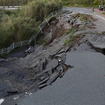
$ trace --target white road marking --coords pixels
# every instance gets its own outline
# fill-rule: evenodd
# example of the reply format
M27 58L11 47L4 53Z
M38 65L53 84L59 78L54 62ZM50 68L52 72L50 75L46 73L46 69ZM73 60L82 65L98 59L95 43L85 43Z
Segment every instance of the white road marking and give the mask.
M4 99L0 99L0 105L4 102Z
M98 17L104 20L105 20L105 18L98 15L95 15Z

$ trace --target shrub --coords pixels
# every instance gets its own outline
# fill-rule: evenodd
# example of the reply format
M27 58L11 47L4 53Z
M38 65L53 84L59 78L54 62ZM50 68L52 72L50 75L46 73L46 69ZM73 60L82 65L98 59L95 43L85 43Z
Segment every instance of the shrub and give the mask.
M34 28L38 25L33 23L36 23L35 20L32 19L27 17L25 18L20 16L16 17L12 16L4 15L2 19L2 21L0 25L0 39L2 39L0 42L0 48L2 47L6 47L12 43L18 41L22 40L26 40L30 38L30 37L37 29Z
M39 0L41 1L37 0L32 2L31 2L25 6L24 6L22 10L22 14L27 17L30 17L36 19L36 21L43 21L43 19L47 16L53 11L54 11L58 10L62 8L62 5L60 1L51 0L53 1L47 0Z
M50 12L60 9L62 6L60 1L58 0L59 1L54 0L50 1L51 0L35 0L31 2L30 2L26 5L24 6L20 9L13 11L5 11L4 16L3 14L0 20L0 40L1 38L0 44L0 48L6 47L13 43L14 42L20 41L23 40L28 40L32 35L32 34L36 32L38 28L38 26Z

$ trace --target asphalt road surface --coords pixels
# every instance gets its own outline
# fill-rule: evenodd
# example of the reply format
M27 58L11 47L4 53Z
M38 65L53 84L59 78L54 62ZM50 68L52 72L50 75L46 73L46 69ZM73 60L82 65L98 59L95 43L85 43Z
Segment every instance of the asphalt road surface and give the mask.
M101 32L105 31L105 15L104 17L98 13L98 15L95 11L93 14L92 9L93 8L83 8L73 7L69 7L67 8L63 8L64 10L68 10L73 11L74 14L77 13L89 14L93 16L93 17L97 19L97 21L93 23L96 25L96 29L95 30L99 31L97 32Z
M70 52L72 53L67 53L66 62L66 64L69 64L75 67L73 69L69 69L64 76L64 77L59 79L50 86L47 87L31 95L21 99L17 100L17 102L13 101L8 101L8 100L1 105L16 105L13 103L17 103L17 105L105 105L105 57L103 54L94 52L86 52L82 53L78 52Z

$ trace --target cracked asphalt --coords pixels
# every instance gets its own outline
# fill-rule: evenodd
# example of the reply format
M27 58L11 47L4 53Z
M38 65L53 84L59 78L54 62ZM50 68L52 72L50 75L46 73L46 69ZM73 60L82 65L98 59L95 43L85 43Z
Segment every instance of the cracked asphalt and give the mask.
M66 58L66 64L74 66L74 68L73 69L69 69L65 75L64 76L64 77L59 79L50 86L48 86L45 88L33 94L26 97L20 98L17 100L8 99L4 101L1 105L42 105L105 105L105 57L103 54L94 52L68 52ZM95 23L97 28L96 30L100 32L103 32L104 30L105 22L98 14L98 16L94 13L93 13L91 9L81 8L63 8L73 11L74 13L78 12L83 13L90 14L99 20Z

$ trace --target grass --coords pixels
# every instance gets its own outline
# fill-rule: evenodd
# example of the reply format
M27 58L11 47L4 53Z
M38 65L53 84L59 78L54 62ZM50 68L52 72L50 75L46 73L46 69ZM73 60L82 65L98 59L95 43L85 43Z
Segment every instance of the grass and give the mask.
M83 23L86 23L87 21L87 17L85 16L87 15L81 14L79 18Z
M97 20L90 15L77 13L75 14L71 17L78 19L84 23L91 22L93 22Z
M73 35L69 35L67 39L64 41L64 45L68 46L70 42L74 37Z
M61 0L63 4L63 6L68 7L98 7L101 3L102 5L101 0ZM105 5L105 0L104 3Z
M74 33L78 30L77 29L75 26L74 28L70 29L67 30L65 34L69 34L68 38L64 41L64 45L68 46L70 42L70 40L71 42L74 37Z
M48 16L51 12L56 11L62 8L62 6L61 2L55 0L49 1L51 0L35 0L31 2L26 5L21 7L21 9L13 11L5 10L7 11L1 11L0 14L1 15L3 16L0 16L0 39L3 39L0 42L0 49L3 48L7 47L14 42L22 41L26 40L30 40L29 39L32 35L33 34L36 32L37 32L39 24L44 20L46 16Z
M42 39L38 41L37 44L41 45L45 45L46 44L46 40L44 39Z

